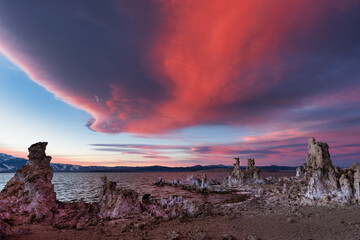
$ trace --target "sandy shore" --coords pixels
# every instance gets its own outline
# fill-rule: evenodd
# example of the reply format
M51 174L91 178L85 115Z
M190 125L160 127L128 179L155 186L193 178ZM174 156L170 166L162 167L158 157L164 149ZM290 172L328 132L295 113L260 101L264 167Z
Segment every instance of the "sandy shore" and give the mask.
M245 207L241 205L232 206L233 211L227 211L222 214L216 215L200 216L196 218L190 218L176 219L164 222L162 221L145 224L135 219L131 219L120 222L112 221L106 222L101 226L97 226L89 227L83 230L69 229L57 229L51 226L37 225L28 225L17 228L22 229L24 233L6 239L14 239L81 239L87 240L96 239L212 239L325 239L360 239L360 206L342 207L301 207L283 208L281 205L273 209L266 209L261 206L252 205L251 207Z

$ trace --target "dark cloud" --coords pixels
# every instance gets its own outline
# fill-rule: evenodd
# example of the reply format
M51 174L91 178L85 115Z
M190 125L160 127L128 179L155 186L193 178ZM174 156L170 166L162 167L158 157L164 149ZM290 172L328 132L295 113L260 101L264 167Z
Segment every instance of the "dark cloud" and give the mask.
M1 1L0 6L0 50L15 61L37 82L65 101L87 111L94 116L85 126L97 131L110 132L157 133L189 126L208 124L262 124L283 115L292 116L291 108L309 104L314 97L323 96L340 91L358 83L360 64L360 6L359 2L320 1L309 3L293 1L282 1L271 4L251 3L245 9L240 1L186 2L174 4L164 1L63 1L59 2L40 0L33 1L20 0L16 1ZM331 109L338 114L329 120L334 121L347 109ZM235 22L228 22L222 15L231 13ZM327 113L313 111L313 116ZM233 13L228 9L238 9Z
M356 146L360 137L360 82L360 2L348 1L324 0L313 2L287 0L272 2L248 2L235 0L193 1L115 1L76 0L70 1L24 0L0 1L0 52L8 57L26 72L32 79L64 101L90 113L92 117L85 125L92 130L110 133L127 132L139 134L157 134L187 127L202 125L245 125L250 128L266 125L275 130L266 137L250 137L246 141L229 144L186 146L131 144L93 144L96 150L165 157L164 151L182 151L197 159L210 155L256 157L266 160L281 158L296 162L306 149L306 141L311 135L330 143L336 149L333 158L348 163L356 158L358 153L353 149L348 153L341 152L341 146ZM284 134L277 134L278 129L284 130Z

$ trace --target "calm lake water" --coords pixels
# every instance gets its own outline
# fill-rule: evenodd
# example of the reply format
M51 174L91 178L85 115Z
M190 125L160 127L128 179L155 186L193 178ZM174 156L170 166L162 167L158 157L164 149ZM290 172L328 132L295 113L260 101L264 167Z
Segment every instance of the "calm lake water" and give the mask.
M65 173L55 173L52 181L55 187L55 191L57 195L57 199L61 201L77 201L82 198L87 202L91 202L98 201L101 188L101 177L106 176L109 180L117 182L118 186L122 188L126 188L136 190L140 195L150 193L153 197L160 198L165 198L174 195L180 195L187 199L193 199L212 202L225 201L231 197L226 194L212 194L206 195L196 194L177 188L167 186L159 187L153 185L160 175L164 180L172 180L176 178L181 179L186 179L187 176L191 174L201 179L203 172L178 172L174 173L160 172L132 173L79 173L73 173L67 172ZM208 179L215 179L221 182L226 177L227 173L225 172L213 172L206 172ZM0 173L0 190L2 190L8 181L13 177L14 173Z

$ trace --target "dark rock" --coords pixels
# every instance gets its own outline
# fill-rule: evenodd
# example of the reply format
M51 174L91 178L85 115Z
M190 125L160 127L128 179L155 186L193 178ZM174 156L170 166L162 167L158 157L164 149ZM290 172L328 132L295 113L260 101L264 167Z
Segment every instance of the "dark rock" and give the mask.
M219 185L222 184L218 181L214 179L211 179L209 182L210 185Z
M38 142L38 143L31 145L28 149L29 153L28 157L29 159L29 163L27 164L34 166L45 168L49 168L50 166L50 162L52 158L50 156L46 156L46 155L45 151L48 143L46 142Z
M12 234L12 231L10 225L4 221L0 218L0 239L4 239L2 238Z
M234 236L230 235L226 235L222 237L222 240L236 240L236 238Z
M150 196L150 194L144 194L142 198L142 200L149 200Z

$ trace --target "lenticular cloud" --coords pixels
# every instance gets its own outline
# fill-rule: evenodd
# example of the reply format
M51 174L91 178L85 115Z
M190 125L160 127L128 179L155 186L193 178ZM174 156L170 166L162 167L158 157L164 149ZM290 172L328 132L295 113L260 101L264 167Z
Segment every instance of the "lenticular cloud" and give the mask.
M360 4L354 1L331 1L303 2L286 0L273 2L243 1L157 1L138 2L134 1L72 1L66 4L61 2L40 1L36 4L24 1L1 1L0 6L0 51L14 61L35 81L69 104L89 112L94 117L86 125L94 131L111 133L125 132L136 133L160 133L175 129L204 124L259 124L281 114L291 115L291 109L305 104L313 98L321 95L325 99L335 91L339 91L355 84L358 78L360 39L359 22Z

